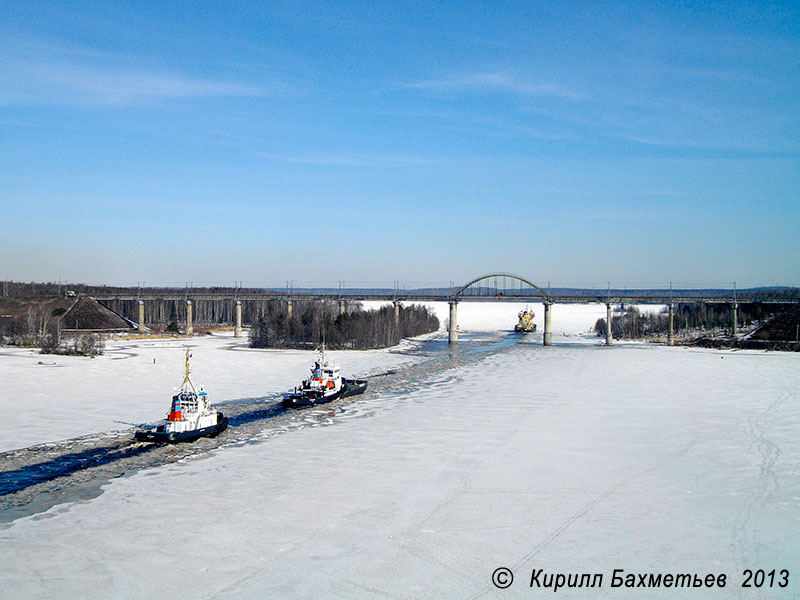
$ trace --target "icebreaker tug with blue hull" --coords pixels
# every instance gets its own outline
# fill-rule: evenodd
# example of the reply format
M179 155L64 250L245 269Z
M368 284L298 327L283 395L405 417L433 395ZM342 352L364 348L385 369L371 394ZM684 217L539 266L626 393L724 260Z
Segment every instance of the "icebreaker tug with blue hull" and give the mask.
M154 428L136 431L134 435L137 441L164 443L187 442L204 436L213 437L224 431L228 424L228 418L221 412L213 408L208 401L207 394L201 386L199 393L190 378L190 350L186 349L186 369L185 376L181 384L179 393L173 396L170 410L165 421Z

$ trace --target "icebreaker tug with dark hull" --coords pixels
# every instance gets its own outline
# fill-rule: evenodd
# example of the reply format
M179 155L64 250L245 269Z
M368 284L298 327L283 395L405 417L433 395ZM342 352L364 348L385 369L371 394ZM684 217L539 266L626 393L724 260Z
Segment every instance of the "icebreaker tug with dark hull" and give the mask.
M341 397L345 397L363 393L367 387L367 380L347 379L341 377L339 364L327 360L323 344L320 355L311 368L311 377L303 381L299 387L295 387L294 391L285 395L282 406L293 408L327 403Z
M188 442L204 436L213 437L222 432L228 426L228 418L221 412L215 409L209 404L206 392L201 386L199 393L190 378L190 352L187 348L186 355L186 372L178 394L173 396L170 410L165 421L150 429L143 429L135 432L135 439L139 441L163 443Z

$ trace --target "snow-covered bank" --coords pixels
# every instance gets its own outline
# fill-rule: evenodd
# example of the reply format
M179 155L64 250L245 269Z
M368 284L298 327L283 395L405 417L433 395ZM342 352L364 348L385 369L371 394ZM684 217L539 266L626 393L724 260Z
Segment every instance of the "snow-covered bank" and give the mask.
M331 419L332 425L291 431L257 443L218 451L208 458L167 466L113 481L101 496L88 503L58 506L42 516L18 520L0 532L3 597L105 598L109 597L244 598L466 598L480 592L487 597L526 598L550 591L526 588L532 568L565 573L605 573L603 589L559 590L559 598L642 598L641 590L609 589L611 571L726 573L730 582L725 590L655 590L652 597L757 598L762 594L741 588L743 568L793 569L800 526L800 484L795 473L800 460L800 360L797 355L706 351L639 345L564 344L550 348L524 342L469 365L440 373L413 394L389 393L358 404ZM491 589L491 573L503 565L518 576L512 587L502 592ZM788 588L764 591L768 598L796 598L800 588L793 577Z

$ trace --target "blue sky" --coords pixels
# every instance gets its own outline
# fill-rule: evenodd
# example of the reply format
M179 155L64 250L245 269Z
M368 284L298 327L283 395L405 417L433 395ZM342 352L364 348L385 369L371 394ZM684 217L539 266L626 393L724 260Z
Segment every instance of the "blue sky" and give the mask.
M399 280L406 285L465 281L490 270L510 271L553 285L727 285L800 284L800 12L796 3L435 3L89 2L0 2L0 279L79 281L93 283L279 283L381 284Z

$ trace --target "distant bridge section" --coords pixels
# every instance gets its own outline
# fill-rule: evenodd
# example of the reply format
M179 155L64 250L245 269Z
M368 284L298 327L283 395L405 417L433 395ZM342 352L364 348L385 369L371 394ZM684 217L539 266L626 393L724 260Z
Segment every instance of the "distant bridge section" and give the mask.
M522 276L503 271L480 276L459 287L409 290L396 289L309 289L207 288L124 288L92 290L91 295L98 300L119 305L132 302L138 304L138 322L140 329L145 329L145 303L155 301L171 301L181 305L180 316L186 323L186 332L191 335L194 303L202 303L204 318L234 323L235 336L240 337L242 329L242 302L284 301L291 316L293 300L333 300L339 302L340 311L345 312L347 302L370 301L413 302L448 302L450 311L448 333L450 344L456 344L458 339L457 318L457 303L465 301L539 302L544 304L543 345L552 346L551 308L553 304L605 304L607 308L606 330L606 345L612 345L611 328L612 304L663 304L668 306L670 319L668 345L674 345L673 319L675 303L722 303L731 304L733 317L732 330L736 332L738 303L783 303L800 302L800 290L792 289L777 296L756 290L737 291L735 287L730 290L624 290L608 288L604 290L572 289L551 289L549 285L545 288ZM160 302L159 311L164 312L164 302Z

